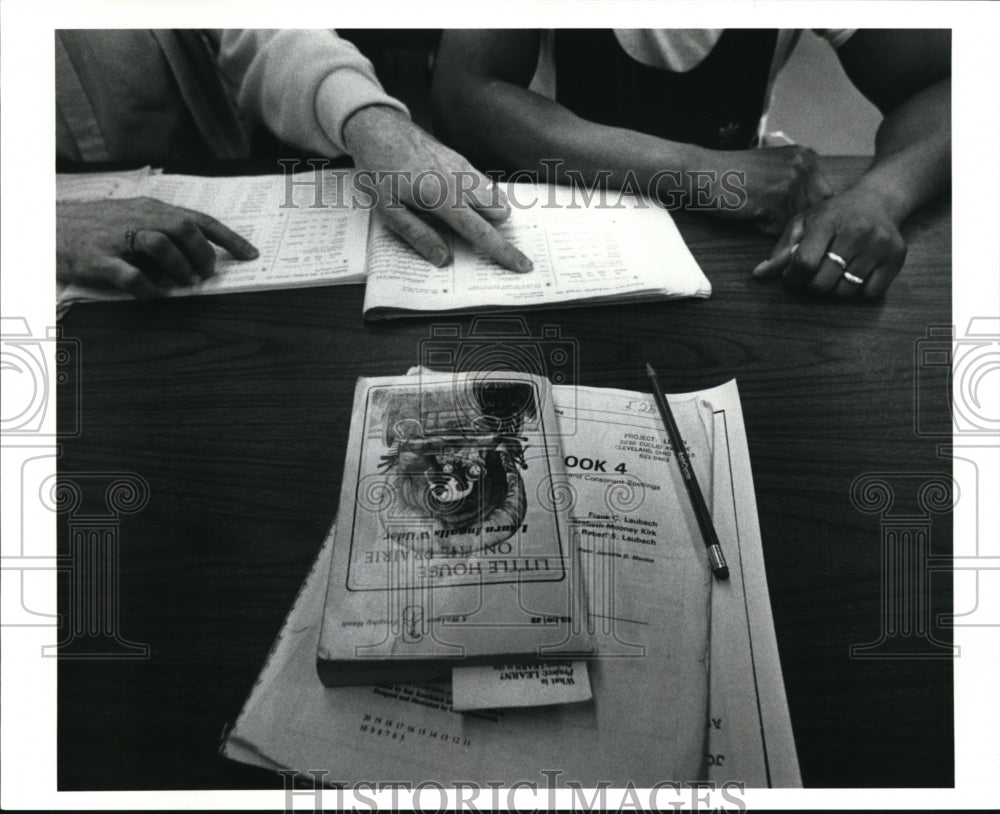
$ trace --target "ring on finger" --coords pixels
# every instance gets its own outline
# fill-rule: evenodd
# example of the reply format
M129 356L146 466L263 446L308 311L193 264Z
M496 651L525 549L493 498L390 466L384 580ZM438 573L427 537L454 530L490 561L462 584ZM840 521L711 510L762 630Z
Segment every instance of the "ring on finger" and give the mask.
M124 239L126 247L129 252L135 252L135 241L138 231L131 228L125 231Z
M841 268L842 270L846 270L847 266L847 262L838 254L832 251L826 251L826 257Z
M845 270L841 276L846 281L856 285L861 285L865 282L863 278L846 271Z

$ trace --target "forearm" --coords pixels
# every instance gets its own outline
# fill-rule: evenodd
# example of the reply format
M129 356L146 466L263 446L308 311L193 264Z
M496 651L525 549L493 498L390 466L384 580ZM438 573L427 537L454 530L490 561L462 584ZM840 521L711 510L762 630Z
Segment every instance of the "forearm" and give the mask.
M710 162L708 151L625 129L605 126L584 120L556 102L517 85L499 80L485 81L472 79L464 81L446 81L435 86L434 99L441 130L446 140L484 169L505 171L528 170L545 177L549 167L557 167L556 181L581 181L587 184L599 182L616 189L637 182L643 192L654 191L663 198L679 187L677 174L694 169L707 169Z
M949 188L951 164L950 93L950 79L944 79L918 92L887 114L877 133L875 157L868 170L855 186L882 198L891 217L898 224L921 205Z

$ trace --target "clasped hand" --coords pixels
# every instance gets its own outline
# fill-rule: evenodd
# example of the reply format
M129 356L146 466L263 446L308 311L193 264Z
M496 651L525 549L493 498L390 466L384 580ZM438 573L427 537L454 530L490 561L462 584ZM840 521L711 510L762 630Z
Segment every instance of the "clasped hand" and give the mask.
M884 294L902 267L906 256L906 244L884 198L873 190L855 187L807 209L791 219L769 258L754 269L753 274L757 279L780 277L788 288L844 299L859 295L873 300Z
M906 257L906 246L899 230L899 222L884 192L864 182L837 195L822 174L814 151L795 145L719 155L719 166L741 166L745 199L739 210L719 213L726 217L748 219L768 234L781 234L769 258L753 270L753 277L760 279L780 277L787 288L845 299L858 295L872 299L882 297L900 270Z

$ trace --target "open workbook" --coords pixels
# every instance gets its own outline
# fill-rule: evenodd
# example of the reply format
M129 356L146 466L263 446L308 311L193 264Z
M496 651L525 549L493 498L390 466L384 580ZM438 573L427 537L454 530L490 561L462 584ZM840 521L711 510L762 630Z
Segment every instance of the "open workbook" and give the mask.
M512 307L520 308L625 301L642 298L708 297L712 290L666 210L640 197L613 192L592 195L584 190L519 183L508 187L512 215L498 230L534 261L534 271L524 274L508 271L452 233L445 233L455 259L442 269L426 261L387 228L380 217L371 215L371 196L356 189L353 170L329 170L313 173L217 178L164 174L130 174L115 185L106 176L93 185L78 177L57 177L57 200L147 196L213 216L254 244L260 252L258 260L238 262L220 249L215 276L194 286L169 289L168 296L227 293L269 289L367 282L363 316L374 319ZM68 284L59 290L59 313L75 302L129 298L114 290Z

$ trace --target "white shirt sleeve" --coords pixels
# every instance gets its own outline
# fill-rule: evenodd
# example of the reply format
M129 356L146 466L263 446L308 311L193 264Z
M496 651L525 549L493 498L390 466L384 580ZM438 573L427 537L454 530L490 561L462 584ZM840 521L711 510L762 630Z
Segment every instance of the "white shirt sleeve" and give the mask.
M331 30L277 29L229 30L222 31L219 56L219 68L233 87L241 111L264 125L283 141L297 148L332 157L346 153L342 132L344 123L357 110L374 104L390 106L408 115L406 107L383 90L371 64L354 45L340 38Z

